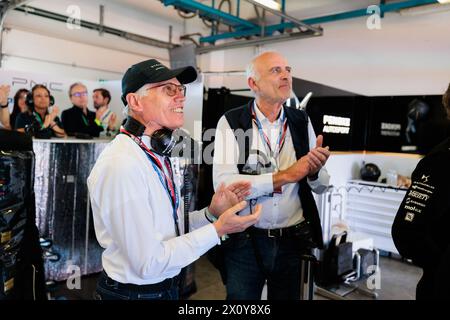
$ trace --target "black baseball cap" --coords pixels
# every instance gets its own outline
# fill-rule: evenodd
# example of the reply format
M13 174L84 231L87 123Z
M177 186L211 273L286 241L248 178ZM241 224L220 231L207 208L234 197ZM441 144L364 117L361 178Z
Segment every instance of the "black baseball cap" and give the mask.
M124 105L127 105L126 96L129 93L134 93L144 85L146 84L155 83L168 80L176 77L181 84L186 84L195 81L197 77L197 73L195 68L190 66L171 70L155 59L150 59L133 65L127 70L122 79L122 94L121 98Z

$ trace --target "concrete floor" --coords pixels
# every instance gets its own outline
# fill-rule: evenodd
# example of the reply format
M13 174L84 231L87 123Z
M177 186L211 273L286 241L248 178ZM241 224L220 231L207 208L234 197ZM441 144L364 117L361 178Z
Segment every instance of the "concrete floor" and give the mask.
M411 300L415 299L415 288L417 283L421 276L421 269L395 258L380 257L380 278L381 282L380 289L376 290L378 296L378 300ZM196 285L197 289L196 293L190 296L190 300L222 300L226 298L226 293L218 272L205 257L201 257L196 263L195 268ZM75 289L68 290L65 282L61 282L52 294L52 298L72 300L92 300L98 274L82 277L80 290ZM356 290L345 295L345 299L356 300L372 300L373 298L361 293ZM328 298L316 294L314 300L328 300ZM367 288L365 279L359 285L360 288ZM342 293L349 290L342 286L338 292ZM265 292L263 292L263 297L265 296Z
M421 269L395 258L385 257L380 257L380 281L381 279L380 289L374 290L378 295L378 300L415 300L415 291L416 285L420 278L422 273ZM223 300L226 296L225 288L222 283L218 272L209 262L204 256L196 262L196 278L197 292L189 298L193 300ZM353 300L370 300L374 299L358 291L354 291L345 295L345 298ZM363 280L358 284L360 288L367 288L367 281ZM328 299L316 294L314 299L321 300ZM343 292L349 290L339 290Z

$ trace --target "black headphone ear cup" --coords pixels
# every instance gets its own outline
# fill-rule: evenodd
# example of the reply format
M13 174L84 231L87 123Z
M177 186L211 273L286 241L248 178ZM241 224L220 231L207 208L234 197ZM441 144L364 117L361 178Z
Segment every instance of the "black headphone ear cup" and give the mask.
M167 128L157 129L152 135L151 138L151 145L153 150L158 153L165 156L170 156L172 151L176 144L176 140L174 138L172 134L173 131Z
M27 94L25 102L27 106L31 109L35 109L34 108L33 96L31 92Z
M51 95L50 94L49 99L50 103L49 106L53 106L55 102L55 100L53 96Z
M133 135L138 137L142 136L145 130L145 126L138 121L133 118L134 117L128 116L126 121L123 126L124 126L124 129Z

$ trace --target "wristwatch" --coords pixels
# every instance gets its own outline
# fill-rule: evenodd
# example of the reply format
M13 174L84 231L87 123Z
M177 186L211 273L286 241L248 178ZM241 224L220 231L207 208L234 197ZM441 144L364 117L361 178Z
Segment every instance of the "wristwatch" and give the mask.
M0 108L7 108L9 104L8 103L7 101L6 105L0 105Z

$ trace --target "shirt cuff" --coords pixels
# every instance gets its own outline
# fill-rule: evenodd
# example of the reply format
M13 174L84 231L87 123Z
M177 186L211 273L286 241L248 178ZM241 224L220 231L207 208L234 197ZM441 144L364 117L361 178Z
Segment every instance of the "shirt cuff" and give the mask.
M314 180L307 179L309 185L312 190L313 191L318 194L322 193L326 190L329 185L329 176L326 170L321 169L318 173L317 178Z
M221 244L221 240L217 233L217 231L214 225L210 224L207 225L202 228L204 228L206 229L208 234L208 238L213 239L214 239L214 244L218 244L219 245Z
M205 207L204 212L205 210L205 216L206 218L211 224L218 220L209 210L208 207ZM224 241L228 239L228 235L223 235L223 236L219 238L219 240L218 244L221 244L221 241Z
M209 211L208 207L205 207L205 216L207 220L211 223L215 222L216 220L217 222L217 218Z
M248 199L257 198L261 196L266 196L274 193L273 184L273 173L266 173L268 174L263 174L254 176L248 175L249 179L248 179L251 183L252 187L251 188L251 194L248 198Z

